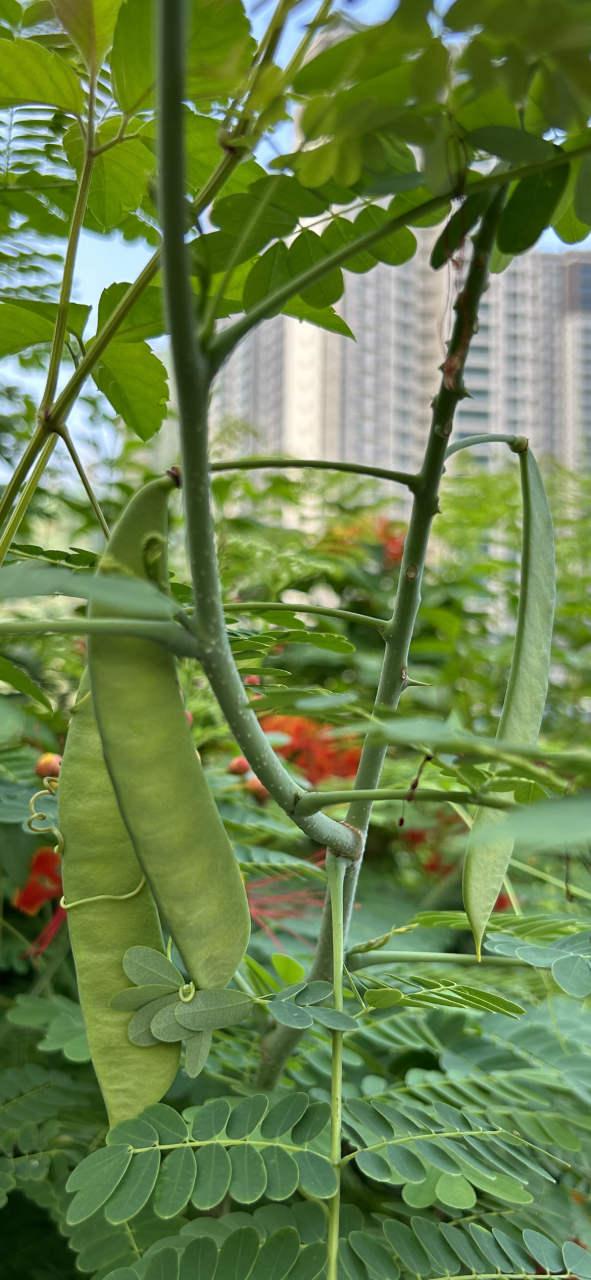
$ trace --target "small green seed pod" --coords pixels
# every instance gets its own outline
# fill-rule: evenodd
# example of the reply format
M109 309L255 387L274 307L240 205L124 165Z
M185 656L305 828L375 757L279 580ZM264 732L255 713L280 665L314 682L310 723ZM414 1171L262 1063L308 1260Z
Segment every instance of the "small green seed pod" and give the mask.
M226 987L244 956L250 933L250 914L240 870L199 761L181 699L174 657L153 641L95 636L89 638L89 664L94 703L104 754L123 817L163 918L167 922L191 979L199 988ZM147 484L132 500L119 520L99 571L128 573L167 588L166 549L169 492L176 480L167 477ZM92 617L105 614L93 605Z
M78 981L79 992L93 1063L106 1104L111 1125L134 1116L164 1095L174 1079L179 1065L180 1045L159 1043L147 1049L132 1045L127 1034L129 1015L112 1009L109 1002L124 986L131 986L125 976L122 963L125 952L134 945L147 945L163 952L162 933L152 893L144 878L142 889L142 871L121 815L104 760L91 697L88 673L84 673L67 738L58 789L59 823L64 842L63 863L64 897Z

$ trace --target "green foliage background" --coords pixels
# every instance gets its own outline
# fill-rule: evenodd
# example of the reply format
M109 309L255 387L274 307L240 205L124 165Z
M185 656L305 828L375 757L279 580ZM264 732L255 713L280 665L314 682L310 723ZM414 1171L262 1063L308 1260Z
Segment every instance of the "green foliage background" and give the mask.
M509 673L518 597L521 507L516 471L480 472L459 456L445 476L411 656L412 685L404 694L381 785L407 794L375 807L349 944L345 1013L312 1003L303 971L313 952L326 877L313 848L274 802L261 804L228 765L238 750L197 662L180 661L181 685L211 785L249 887L255 930L242 978L258 999L252 1018L216 1031L208 1066L196 1081L182 1068L165 1101L128 1130L110 1133L89 1056L69 944L63 927L36 958L27 953L57 902L28 918L14 905L36 850L53 839L27 828L38 753L61 751L84 658L83 644L61 637L2 642L0 657L0 862L2 870L0 1101L2 1276L42 1280L81 1273L101 1279L236 1280L316 1280L325 1263L326 1203L335 1190L327 1143L332 1025L346 1028L339 1280L398 1280L398 1276L590 1274L591 1057L588 849L570 838L549 853L529 845L514 863L503 910L493 918L483 969L477 968L459 891L467 812L444 793L492 790L524 804L589 783L589 715L590 481L545 464L557 532L558 596L550 691L538 761L498 762L486 740L496 730ZM273 32L260 63L240 0L194 0L188 51L186 192L195 318L215 364L253 324L279 311L348 335L335 307L345 288L344 273L408 261L416 246L409 224L437 225L455 208L432 253L439 270L487 210L489 163L520 168L498 228L491 269L501 270L552 224L566 244L581 242L591 230L589 143L591 18L588 4L571 0L456 0L442 17L427 3L403 0L386 23L353 34L286 68L274 59ZM109 524L152 468L145 446L168 415L168 372L149 344L167 331L156 258L142 289L119 282L103 290L93 337L85 303L57 305L69 227L159 248L153 49L145 1L0 0L1 224L5 289L0 307L0 357L10 360L2 388L0 453L8 471L52 416L60 425L83 387L75 417ZM305 611L317 604L385 620L392 612L406 512L377 484L287 470L283 473L220 473L213 482L222 583L232 646L243 677L258 677L259 712L330 727L334 743L362 732L372 709L384 647L376 625ZM60 454L10 541L8 563L64 566L87 577L102 546L95 511L68 478ZM270 1098L255 1085L260 1038L275 1022L305 1029ZM65 321L64 369L70 380L37 420L36 383L54 364L56 319ZM179 511L174 525L172 595L192 604ZM97 69L94 167L87 172L83 121L93 68ZM276 154L297 110L302 144L263 167L259 140L271 137ZM302 1114L272 1134L273 1154L265 1165L265 1110L292 1106ZM421 784L442 792L437 805L408 796L421 769ZM417 750L425 715L441 750ZM42 615L37 601L10 608L18 620ZM353 779L325 775L319 785L347 790ZM257 611L257 603L291 603L292 613Z

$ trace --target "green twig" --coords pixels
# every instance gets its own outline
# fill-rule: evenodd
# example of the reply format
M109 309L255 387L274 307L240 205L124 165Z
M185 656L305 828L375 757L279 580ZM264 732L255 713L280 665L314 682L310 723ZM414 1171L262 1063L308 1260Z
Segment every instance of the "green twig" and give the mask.
M63 425L58 433L66 446L88 498L107 541L110 537L110 530L83 466L67 427Z
M183 470L183 488L189 556L195 599L194 631L199 643L200 661L228 723L254 771L286 813L292 813L301 791L279 760L257 720L236 667L227 636L216 554L209 473L207 412L212 374L209 354L198 341L194 319L194 297L190 284L186 231L184 110L183 105L185 41L183 0L159 0L160 109L159 114L159 202L163 228L163 260L165 295L177 391ZM359 856L359 838L356 831L321 814L298 822L308 836L348 857Z
M95 79L91 74L89 86L88 118L86 131L84 163L77 193L68 240L56 320L45 388L39 411L39 419L41 423L45 422L54 399L58 379L67 327L67 320L79 238L85 214L94 161L94 125Z
M298 801L294 812L300 816L319 812L326 807L339 804L367 802L372 803L382 801L402 801L462 803L502 810L516 808L513 801L504 801L497 796L487 796L479 792L437 790L429 788L418 788L411 792L408 787L403 789L381 788L363 790L358 788L338 791L305 793Z
M373 966L388 966L394 964L407 965L413 963L420 964L429 963L465 966L480 964L490 967L525 966L526 962L513 957L497 955L485 955L479 962L475 953L425 952L408 950L394 951L378 950L364 953L348 953L346 962L349 969L357 971Z
M511 865L517 869L554 886L566 892L565 881L558 878L531 866L512 857ZM569 894L591 901L591 893L572 885L569 882L568 889Z
M421 582L432 522L438 510L438 495L455 408L464 395L463 372L477 317L480 300L488 282L488 265L508 188L504 185L496 194L481 222L465 284L455 303L456 317L444 367L440 390L434 400L431 426L422 468L418 478L403 556L393 616L386 632L387 640L382 672L376 696L376 706L396 708L408 681L407 669L409 648L420 601ZM302 1033L282 1026L272 1031L263 1043L264 1056L258 1083L266 1088L273 1087L285 1061L293 1051ZM378 787L387 744L369 736L364 745L354 789L365 793ZM326 896L315 956L308 979L325 978L330 971L332 951L330 898ZM346 821L366 839L372 805L370 799L351 799ZM344 889L345 933L354 903L360 862L352 862L346 874Z
M0 539L0 565L2 564L13 540L25 515L56 444L58 438L51 434L45 441L32 472L30 474L17 505L8 522Z
M0 636L49 635L82 635L97 634L107 636L126 636L150 639L180 656L199 658L199 648L195 639L187 629L176 624L142 619L100 618L81 617L58 619L17 619L0 621Z
M296 603L292 604L281 602L239 601L234 605L228 604L224 605L224 612L229 614L277 612L312 614L337 618L349 623L356 623L364 625L382 632L388 626L388 620L382 619L337 608ZM304 630L302 636L303 640L305 636Z
M358 474L403 484L413 492L416 485L417 477L410 473L356 463L283 457L262 457L257 457L234 459L210 463L211 473L229 470L271 469L302 469L333 470L339 472Z
M446 459L459 451L482 444L495 443L506 443L510 448L512 452L519 453L526 451L528 444L527 438L523 436L500 434L493 433L476 435L459 440L448 447L446 451Z
M329 1202L327 1280L337 1280L340 1213L340 1178L341 1158L343 1031L332 1030L331 1108L330 1158L337 1178L337 1190ZM343 910L343 890L346 865L343 859L336 857L328 850L326 861L332 912L334 1007L341 1012L343 1008L344 917Z

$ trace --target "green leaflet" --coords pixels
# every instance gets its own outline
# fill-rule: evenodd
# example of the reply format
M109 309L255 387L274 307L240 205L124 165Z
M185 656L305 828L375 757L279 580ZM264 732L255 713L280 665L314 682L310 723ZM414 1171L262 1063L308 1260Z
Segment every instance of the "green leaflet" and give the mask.
M215 1242L210 1236L203 1236L192 1241L185 1250L181 1260L179 1280L212 1280L217 1266L218 1258L218 1250Z
M197 1141L206 1142L218 1136L223 1132L230 1114L230 1105L225 1098L210 1100L203 1107L198 1110L193 1119L192 1130L192 1137Z
M166 1219L174 1217L184 1209L192 1195L196 1177L196 1158L190 1146L176 1148L168 1154L161 1166L155 1188L153 1205L154 1211L159 1217Z
M558 167L521 180L510 197L501 216L497 238L498 249L504 254L519 254L531 247L549 224L567 183L569 174L569 164Z
M197 1077L203 1069L207 1060L211 1046L212 1036L211 1031L203 1031L188 1034L186 1041L185 1054L185 1069L189 1078L193 1079Z
M229 1155L232 1171L230 1186L230 1195L241 1204L250 1204L258 1201L265 1192L267 1176L265 1166L261 1153L252 1145L245 1143L229 1148Z
M249 1015L252 1009L252 1000L245 994L236 990L222 988L197 991L191 1001L175 1005L175 1015L178 1022L183 1029L196 1031L201 1030L211 1030L235 1024Z
M329 1198L334 1195L337 1189L337 1180L335 1172L328 1159L307 1149L294 1154L298 1165L300 1185L307 1194L315 1198L322 1199Z
M157 1251L151 1258L144 1274L145 1280L178 1280L179 1270L179 1255L176 1249L168 1246Z
M196 1181L191 1199L196 1208L204 1211L212 1208L219 1204L227 1192L232 1174L232 1166L226 1149L219 1143L211 1143L200 1149L198 1153Z
M360 1259L367 1265L374 1280L398 1280L399 1270L384 1244L378 1239L364 1231L353 1231L349 1237L349 1244Z
M300 1250L300 1242L297 1230L290 1226L286 1226L270 1235L258 1253L250 1280L284 1280L298 1258Z
M140 1152L134 1156L116 1190L107 1203L105 1213L108 1222L115 1224L122 1223L135 1216L147 1202L159 1177L160 1163L160 1151L154 1147L149 1150Z
M111 342L92 374L97 385L126 424L140 439L147 441L158 431L166 414L169 395L166 369L146 342Z
M11 106L26 103L38 103L52 105L69 114L78 114L83 111L84 101L81 86L75 73L64 59L44 48L39 43L26 39L12 41L0 40L0 106Z
M159 1142L164 1145L171 1144L176 1144L187 1141L188 1135L187 1125L183 1118L172 1108L163 1103L155 1103L144 1109L142 1113L142 1119L146 1119L157 1130Z
M521 742L533 746L537 740L546 700L555 597L554 539L552 519L542 479L530 449L519 455L523 503L523 523L520 597L512 665L501 718L497 733L497 741ZM479 954L484 932L502 885L512 853L513 840L507 837L494 841L494 825L501 815L484 817L483 810L479 810L474 820L468 843L464 868L463 887L464 902ZM481 838L486 823L488 839Z
M314 1242L303 1248L289 1275L289 1280L316 1280L322 1271L326 1261L326 1246L321 1242Z
M111 70L114 92L123 111L130 115L151 105L152 89L156 76L153 40L152 23L145 21L145 8L143 0L125 0L120 9L114 35L111 57Z
M261 1153L265 1168L267 1178L265 1192L266 1197L273 1201L279 1201L287 1199L295 1192L299 1179L299 1168L292 1154L279 1145L263 1148Z
M312 1141L324 1131L330 1119L330 1104L326 1102L317 1102L310 1104L302 1118L292 1129L292 1141L300 1146Z
M292 1093L275 1104L264 1118L261 1125L261 1136L266 1140L271 1140L279 1137L291 1130L297 1123L301 1121L308 1108L308 1095L303 1093ZM304 1142L309 1139L294 1139L294 1141Z
M250 1136L255 1130L267 1112L268 1102L266 1095L258 1094L239 1102L231 1113L226 1126L226 1134L229 1139L241 1139Z

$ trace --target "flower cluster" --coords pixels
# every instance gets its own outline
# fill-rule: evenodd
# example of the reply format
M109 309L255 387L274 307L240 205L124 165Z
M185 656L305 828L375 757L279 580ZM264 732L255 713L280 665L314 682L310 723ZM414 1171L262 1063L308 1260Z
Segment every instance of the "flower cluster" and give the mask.
M17 889L13 899L13 905L23 913L32 916L37 915L42 905L46 902L62 895L61 859L54 849L49 847L41 847L34 854L28 879L23 889Z
M335 742L330 727L301 716L274 714L262 718L261 724L266 733L282 733L291 740L277 748L279 754L298 766L310 782L315 785L331 777L351 778L356 774L360 757L360 748L343 742Z

